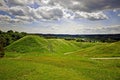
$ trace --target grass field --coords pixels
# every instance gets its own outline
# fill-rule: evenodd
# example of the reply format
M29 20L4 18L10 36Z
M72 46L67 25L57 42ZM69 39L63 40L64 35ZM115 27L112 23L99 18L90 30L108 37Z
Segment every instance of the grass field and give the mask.
M110 43L92 43L84 42L84 43L72 41L67 41L60 39L46 39L36 36L27 36L23 38L6 47L6 54L4 58L0 59L0 80L120 80L120 61L119 59L115 60L94 60L90 58L97 57L119 57L120 55L120 42ZM67 54L65 56L65 53L69 53Z

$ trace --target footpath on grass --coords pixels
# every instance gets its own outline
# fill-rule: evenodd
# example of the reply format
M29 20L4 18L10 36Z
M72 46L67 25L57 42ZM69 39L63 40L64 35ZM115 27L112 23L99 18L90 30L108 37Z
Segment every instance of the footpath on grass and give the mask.
M66 55L74 53L81 51L82 50L76 50L78 51L68 52L64 53L64 55Z
M97 60L115 60L120 59L120 57L110 57L108 58L92 58L90 59Z

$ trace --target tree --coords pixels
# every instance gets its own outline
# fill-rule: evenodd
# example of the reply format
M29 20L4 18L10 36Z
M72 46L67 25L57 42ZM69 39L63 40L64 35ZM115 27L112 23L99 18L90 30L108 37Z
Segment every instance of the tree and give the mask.
M0 36L0 59L2 56L3 58L5 54L4 49L4 40L2 36Z
M6 33L10 34L14 33L13 30L6 31L8 32Z
M6 32L3 32L0 30L0 38L2 37L2 40L4 43L3 44L4 47L8 46L9 44L13 43L15 41L27 35L27 33L24 32L21 32L21 33L16 31L14 32L13 30L10 30ZM0 39L1 40L1 39Z
M0 29L0 34L2 34L3 33Z

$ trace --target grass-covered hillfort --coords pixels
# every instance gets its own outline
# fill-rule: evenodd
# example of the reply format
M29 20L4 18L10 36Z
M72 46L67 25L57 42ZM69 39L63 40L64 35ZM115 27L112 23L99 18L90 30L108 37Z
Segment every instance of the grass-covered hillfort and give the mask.
M4 32L0 31L0 56L1 54L0 63L0 80L120 80L120 58L119 60L120 54L120 38L118 34L113 36L114 35L101 35L96 35L91 37L89 34L89 36L67 35L49 35L51 34L43 35L29 34L22 32L15 32L11 30L10 31ZM96 58L102 58L100 59L94 59Z

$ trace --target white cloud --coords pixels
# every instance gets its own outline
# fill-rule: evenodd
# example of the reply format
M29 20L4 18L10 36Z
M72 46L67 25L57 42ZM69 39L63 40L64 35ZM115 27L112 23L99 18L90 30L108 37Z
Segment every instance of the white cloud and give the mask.
M21 23L22 21L18 19L14 19L9 16L5 15L0 15L0 22L3 23L1 22L13 23Z
M51 1L49 0L41 0L41 3L46 4L47 4Z
M10 16L4 15L0 15L0 21L9 21L11 19Z
M91 13L83 12L76 12L76 18L85 18L91 20L101 20L108 19L108 17L102 12L95 12Z
M17 16L17 15L20 16L24 16L26 12L27 8L26 10L26 7L17 6L9 8L9 11L12 15Z
M29 21L29 22L34 20L27 16L16 16L16 19L23 21Z
M52 20L59 20L57 19L62 18L63 14L64 13L60 10L62 9L56 8L52 7L54 8L47 7L43 7L41 8L40 8L36 10L37 14L38 14L43 18L41 19Z
M108 26L100 25L96 23L96 25L92 24L91 25L89 24L83 24L85 25L78 23L77 23L73 21L65 20L65 23L61 24L62 25L56 24L50 25L51 27L50 26L51 30L51 33L61 34L59 33L68 34L116 34L120 33L120 25L110 25Z
M120 25L112 25L110 26L102 26L101 28L97 29L96 29L93 31L97 33L108 34L119 34L120 32Z
M18 23L15 23L18 25L14 26L14 24L8 24L4 25L2 24L6 22L5 21L2 23L0 23L1 27L0 25L1 30L5 30L6 31L10 29L16 30L19 31L23 31L31 33L41 33L56 34L115 34L120 32L120 25L113 25L109 26L99 25L100 24L96 22L95 24L80 24L83 22L76 23L75 21L69 20L63 20L63 21L58 24L59 23L53 22L48 23L50 22L39 22L39 23L34 25L34 28L29 22L28 24L30 25L24 25L24 27L22 23L22 25ZM7 27L7 26L11 26L12 27Z
M117 15L120 16L120 14Z
M3 0L0 0L0 10L5 11L9 10L8 9L8 7Z

